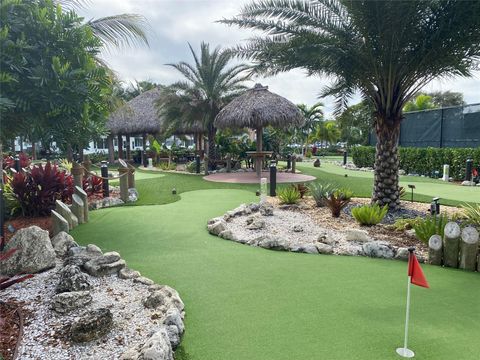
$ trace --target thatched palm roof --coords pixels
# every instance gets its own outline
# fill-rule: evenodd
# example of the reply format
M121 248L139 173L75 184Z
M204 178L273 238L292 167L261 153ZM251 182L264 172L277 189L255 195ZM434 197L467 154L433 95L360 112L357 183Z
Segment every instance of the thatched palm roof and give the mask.
M233 100L226 106L222 109L215 119L214 125L219 128L239 128L248 127L254 129L261 128L270 125L274 127L283 128L294 126L300 126L304 124L304 119L297 106L285 98L271 92L265 87L260 84L256 84L253 88Z
M143 93L131 100L111 114L106 125L112 134L116 134L131 135L148 133L153 135L161 131L161 119L158 117L155 103L160 95L160 90L156 88L143 92Z
M173 135L185 135L202 134L206 132L204 125L202 121L196 121L191 124L179 123L171 124L173 125L169 126L165 123L166 122L162 123L161 132L164 133L169 133Z

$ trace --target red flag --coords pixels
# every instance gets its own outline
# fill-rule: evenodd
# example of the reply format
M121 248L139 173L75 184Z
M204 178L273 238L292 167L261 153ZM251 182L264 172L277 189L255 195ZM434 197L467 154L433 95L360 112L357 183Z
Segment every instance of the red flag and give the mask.
M427 288L429 288L429 285L426 279L422 269L420 265L416 256L413 251L411 251L409 256L408 269L408 274L411 278L411 283L415 285Z

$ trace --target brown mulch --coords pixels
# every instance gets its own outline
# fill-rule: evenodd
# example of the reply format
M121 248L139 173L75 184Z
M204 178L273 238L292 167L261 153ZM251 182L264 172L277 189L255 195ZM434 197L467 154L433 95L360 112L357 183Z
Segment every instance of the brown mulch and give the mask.
M35 225L45 230L49 231L50 237L53 232L52 222L50 216L45 217L19 217L6 221L5 226L5 236L7 241L20 229ZM13 233L8 230L8 225L12 225L15 230Z
M24 304L20 302L10 300L7 302L0 301L0 353L4 360L11 360L16 357L17 349L23 333L24 313Z

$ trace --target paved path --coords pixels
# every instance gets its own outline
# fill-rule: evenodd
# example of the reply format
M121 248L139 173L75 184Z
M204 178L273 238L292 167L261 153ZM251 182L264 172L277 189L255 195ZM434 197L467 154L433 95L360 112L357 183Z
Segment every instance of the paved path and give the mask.
M202 178L206 180L214 182L237 183L259 183L259 179L257 177L255 172L247 172L243 173L219 173L211 174ZM281 172L277 173L277 183L283 183L306 182L311 181L317 179L313 176L301 174L296 174ZM269 172L262 172L262 177L269 179Z

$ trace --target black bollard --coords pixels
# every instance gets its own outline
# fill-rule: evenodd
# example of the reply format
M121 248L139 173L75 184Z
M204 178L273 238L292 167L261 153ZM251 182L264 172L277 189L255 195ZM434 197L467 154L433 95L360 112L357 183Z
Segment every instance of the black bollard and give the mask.
M147 155L145 151L142 151L142 161L143 165L145 168L148 167L148 162Z
M291 167L291 155L287 155L287 169L288 171Z
M276 161L271 161L270 164L270 196L276 196L276 174L277 172Z
M20 172L21 169L20 164L20 160L18 155L16 155L14 159L14 167L17 172Z
M195 157L196 169L196 174L200 174L201 166L201 164L200 155L196 155Z
M348 154L346 150L343 152L343 165L346 166L347 164L347 158Z
M471 181L472 179L473 164L473 160L471 159L467 159L466 164L466 170L465 177L465 181Z
M108 172L108 168L107 161L101 161L101 175L103 179L102 182L103 193L103 197L109 197L109 187Z

